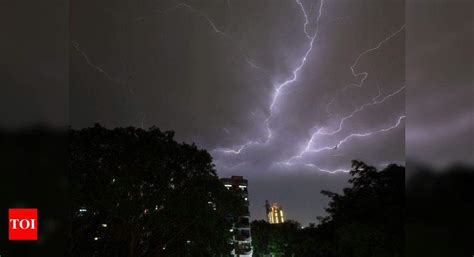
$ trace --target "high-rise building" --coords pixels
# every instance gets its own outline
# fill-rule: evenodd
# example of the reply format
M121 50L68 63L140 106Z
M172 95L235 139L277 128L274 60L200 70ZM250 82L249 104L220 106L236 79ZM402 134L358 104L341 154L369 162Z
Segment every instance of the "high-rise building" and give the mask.
M248 181L241 176L233 176L230 178L222 178L221 180L226 188L230 190L234 190L236 192L242 197L246 204L244 209L240 213L237 217L232 217L234 221L233 224L233 228L230 230L234 233L233 240L234 248L231 253L231 256L240 257L252 257L251 235L249 206L247 185L248 187Z
M267 217L268 222L271 224L277 224L284 223L284 219L283 208L277 203L273 203L271 206L268 201L269 200L266 200L265 205Z

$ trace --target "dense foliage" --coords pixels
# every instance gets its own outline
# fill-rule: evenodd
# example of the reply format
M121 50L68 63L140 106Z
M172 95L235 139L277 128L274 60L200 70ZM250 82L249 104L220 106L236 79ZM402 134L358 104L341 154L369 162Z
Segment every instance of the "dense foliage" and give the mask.
M290 244L294 242L295 237L296 233L301 226L298 222L289 220L282 224L270 224L263 220L256 220L251 223L252 235L252 241L254 256L284 256L290 247Z
M474 239L473 235L474 227L474 167L457 164L440 170L434 170L428 167L418 166L412 164L410 169L411 175L407 181L407 216L405 220L406 238L407 244L406 248L408 257L428 256L433 257L456 256L471 256L474 252Z
M319 225L302 229L293 222L280 225L272 225L262 221L255 221L252 225L255 256L267 256L271 253L275 256L315 257L393 257L404 256L404 231L403 226L404 210L405 168L400 166L390 165L381 171L358 161L353 161L353 167L350 173L352 177L349 181L351 187L345 188L341 194L325 191L321 192L331 198L327 211L328 216L319 218Z
M224 187L217 177L209 153L194 146L174 141L172 132L162 132L156 128L146 130L134 128L118 128L110 130L97 125L92 128L70 131L70 180L72 203L72 226L70 250L70 256L109 256L120 257L187 256L200 257L219 256L230 252L229 240L232 236L229 230L232 222L228 217L235 211L243 206L243 201Z

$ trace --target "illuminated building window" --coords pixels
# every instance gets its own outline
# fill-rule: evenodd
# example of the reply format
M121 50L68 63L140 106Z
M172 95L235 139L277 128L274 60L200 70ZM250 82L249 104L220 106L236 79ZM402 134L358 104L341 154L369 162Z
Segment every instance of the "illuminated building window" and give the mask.
M237 191L238 195L246 202L245 207L239 210L239 213L232 217L233 224L233 228L229 228L229 232L233 233L233 238L231 243L233 246L232 253L231 251L230 256L234 257L241 256L252 256L251 235L250 222L249 218L250 214L248 208L249 201L247 193L247 180L240 176L233 176L230 178L222 178L221 180L226 188L233 191Z
M268 222L271 224L277 224L284 223L284 216L282 207L279 204L275 203L274 203L271 205L270 205L267 200L265 205L267 212Z

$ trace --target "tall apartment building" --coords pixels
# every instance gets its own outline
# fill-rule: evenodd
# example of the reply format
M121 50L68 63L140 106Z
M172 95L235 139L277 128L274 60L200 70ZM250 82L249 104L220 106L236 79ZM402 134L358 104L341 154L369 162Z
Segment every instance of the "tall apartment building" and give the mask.
M251 235L249 206L247 185L248 187L248 181L241 176L233 176L230 178L222 178L221 180L226 188L233 190L243 197L246 203L245 207L237 217L232 217L234 218L234 222L232 230L234 234L233 240L234 248L231 253L231 256L240 257L252 257Z
M267 217L268 222L271 224L277 224L284 223L284 219L283 208L277 203L273 203L271 206L268 201L269 200L266 200L265 205Z

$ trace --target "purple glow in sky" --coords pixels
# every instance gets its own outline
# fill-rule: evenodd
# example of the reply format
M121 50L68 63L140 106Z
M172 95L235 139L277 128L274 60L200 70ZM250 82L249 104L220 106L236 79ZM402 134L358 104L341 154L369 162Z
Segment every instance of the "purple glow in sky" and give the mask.
M251 210L255 219L263 217L263 203L265 199L281 203L286 209L288 217L305 223L314 222L317 215L323 215L326 199L318 194L321 189L339 190L345 185L351 159L359 159L379 167L391 163L405 163L404 154L405 32L404 1L300 0L275 2L271 1L179 1L145 2L131 6L112 0L100 2L86 0L72 4L71 39L74 43L71 49L71 121L73 127L86 127L98 121L109 127L134 125L145 128L154 125L166 130L175 130L178 140L194 143L212 153L219 176L242 175L249 179ZM277 188L286 188L284 193Z

